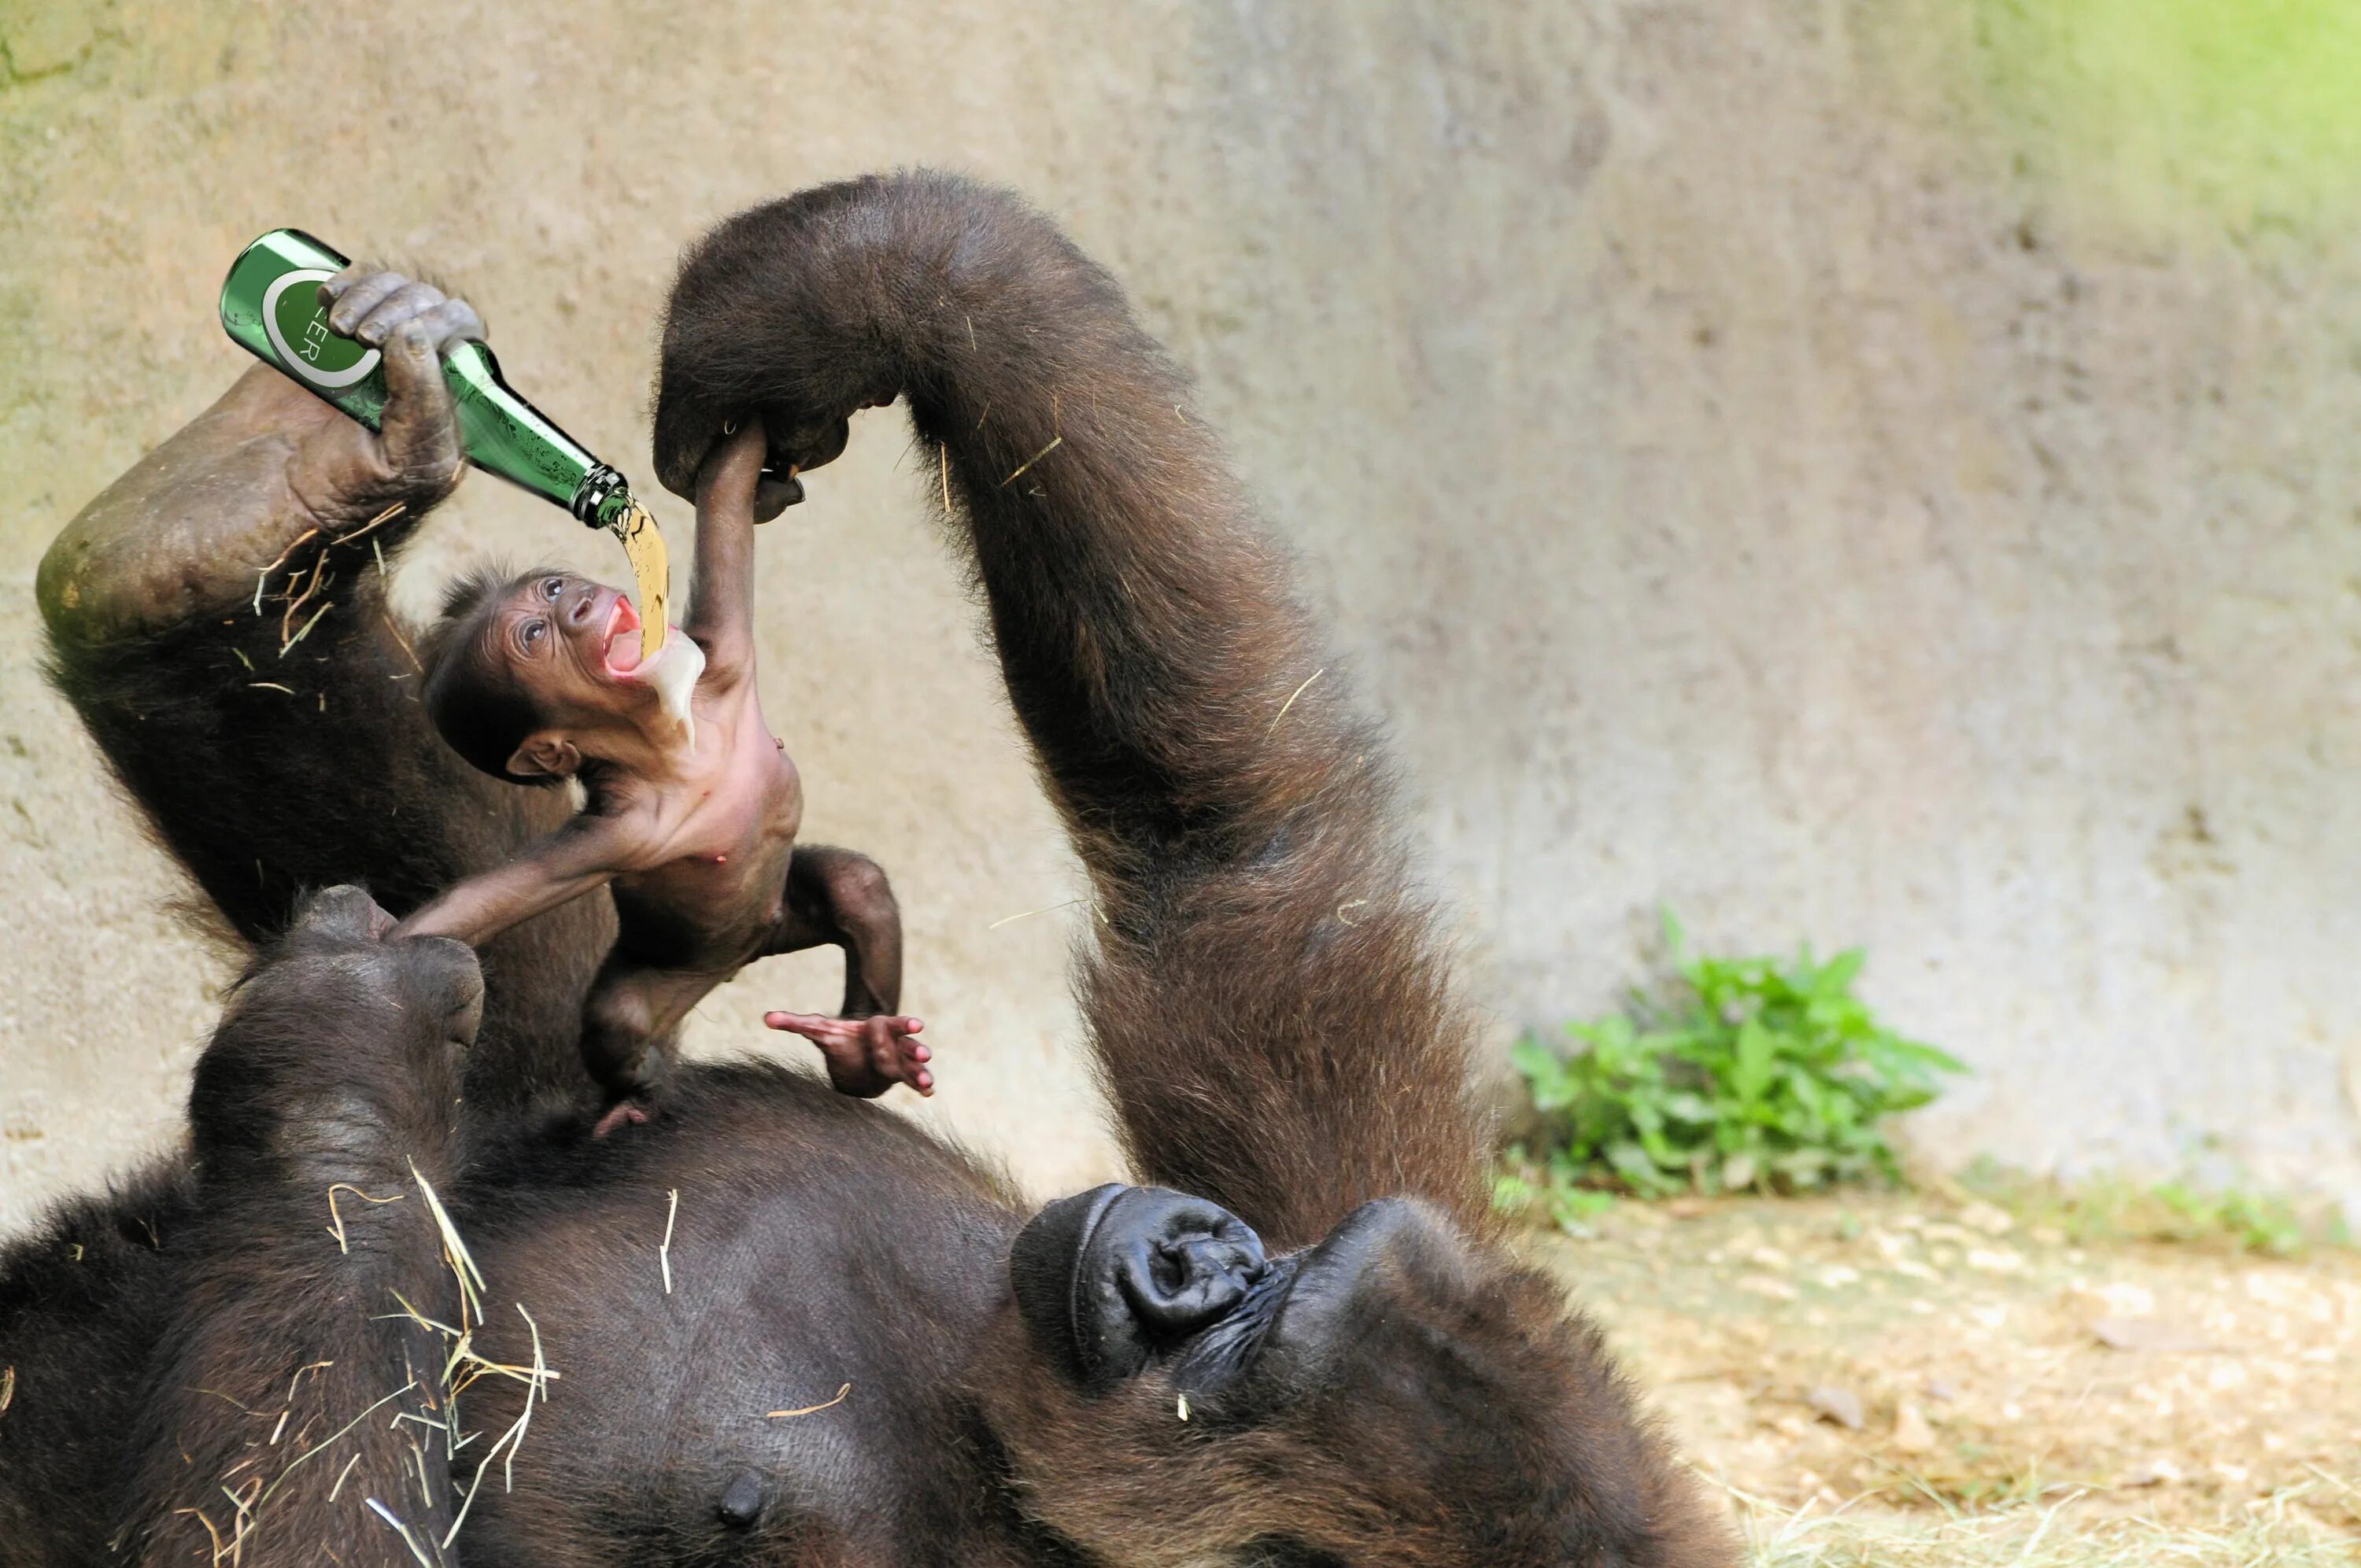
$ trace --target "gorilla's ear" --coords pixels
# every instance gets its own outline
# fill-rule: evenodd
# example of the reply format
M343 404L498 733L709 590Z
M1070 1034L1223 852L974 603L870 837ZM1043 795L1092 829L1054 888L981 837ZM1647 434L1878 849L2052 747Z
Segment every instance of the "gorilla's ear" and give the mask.
M1103 1393L1146 1368L1152 1359L1231 1313L1267 1270L1262 1246L1251 1229L1218 1205L1169 1190L1109 1185L1049 1204L1029 1223L1012 1247L1009 1274L1020 1313L1036 1347L1071 1381L1090 1393Z
M578 771L582 758L574 742L552 732L544 731L527 737L507 762L506 770L511 776L523 779L569 777Z

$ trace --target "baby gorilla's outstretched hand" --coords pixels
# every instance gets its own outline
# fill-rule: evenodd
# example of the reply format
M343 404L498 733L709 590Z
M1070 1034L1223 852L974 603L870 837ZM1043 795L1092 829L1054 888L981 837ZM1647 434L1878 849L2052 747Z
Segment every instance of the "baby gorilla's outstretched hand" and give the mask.
M922 1095L932 1095L933 1077L923 1065L930 1059L930 1049L915 1038L924 1026L917 1017L881 1014L854 1018L772 1011L763 1015L766 1027L801 1035L821 1049L831 1083L840 1093L863 1098L877 1097L898 1082L907 1084Z

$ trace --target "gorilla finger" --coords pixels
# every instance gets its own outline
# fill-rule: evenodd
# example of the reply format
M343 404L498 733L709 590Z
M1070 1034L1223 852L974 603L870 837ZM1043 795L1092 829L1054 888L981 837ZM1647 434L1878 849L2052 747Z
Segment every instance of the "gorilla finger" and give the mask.
M351 337L356 327L379 302L409 284L409 279L400 273L379 269L361 272L336 295L328 318L330 328L341 335ZM349 269L344 278L357 269ZM328 288L337 280L331 280Z
M466 300L452 298L445 300L416 318L440 353L447 353L450 348L462 342L483 340L487 334L485 325L478 312Z
M931 1053L926 1046L915 1044L908 1047L908 1058L915 1063L924 1063L931 1059Z
M805 498L805 490L800 479L791 476L782 477L765 468L757 482L752 510L755 521L759 523L774 520L788 507L801 502Z
M445 302L442 291L429 283L411 281L389 294L365 314L349 335L371 346L380 346L401 326Z
M384 365L388 394L379 433L385 458L400 477L422 489L445 491L458 481L463 465L463 450L451 393L442 375L439 357L427 334L414 323L398 329L384 347Z
M387 269L370 263L351 262L319 285L321 302L325 304L335 302L362 281L389 275Z

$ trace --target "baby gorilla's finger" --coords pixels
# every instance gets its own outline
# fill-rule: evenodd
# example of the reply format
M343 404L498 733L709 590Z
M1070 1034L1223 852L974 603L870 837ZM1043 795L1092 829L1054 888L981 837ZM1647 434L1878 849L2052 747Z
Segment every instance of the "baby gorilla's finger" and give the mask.
M368 346L382 346L397 330L445 302L442 291L428 283L412 281L390 292L367 313L349 334Z
M322 287L333 291L334 302L327 318L330 328L341 335L351 337L356 327L378 304L410 283L410 280L399 273L382 269L348 269L338 280L350 276L352 280L338 291L336 278Z
M880 1093L895 1082L905 1083L922 1093L927 1092L918 1080L925 1076L924 1070L906 1062L898 1051L889 1047L883 1050L873 1051L869 1056L868 1069L873 1080L880 1085Z
M864 1022L872 1072L883 1080L905 1082L922 1095L931 1094L933 1076L922 1067L929 1053L902 1026L917 1020L895 1017L873 1017Z

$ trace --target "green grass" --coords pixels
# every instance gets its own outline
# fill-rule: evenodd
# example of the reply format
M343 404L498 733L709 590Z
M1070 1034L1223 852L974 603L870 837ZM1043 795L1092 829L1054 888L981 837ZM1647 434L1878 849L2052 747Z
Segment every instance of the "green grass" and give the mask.
M2031 1224L2051 1228L2077 1245L2141 1242L2170 1243L2239 1254L2295 1257L2321 1245L2349 1247L2355 1244L2350 1228L2333 1203L2307 1202L2246 1187L2209 1185L2188 1178L2150 1184L2113 1176L2069 1184L2025 1174L1981 1160L1960 1175L1961 1186Z

